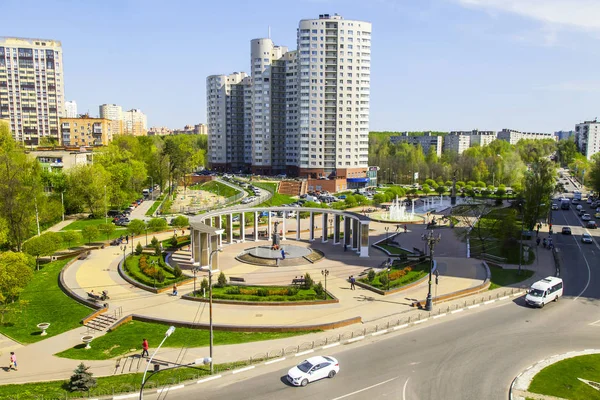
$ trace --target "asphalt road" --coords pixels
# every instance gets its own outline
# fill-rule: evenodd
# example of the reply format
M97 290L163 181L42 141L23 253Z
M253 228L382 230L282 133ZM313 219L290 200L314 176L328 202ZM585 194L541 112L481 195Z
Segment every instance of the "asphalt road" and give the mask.
M285 380L286 371L300 360L290 359L235 375L229 375L214 381L181 389L160 397L164 399L245 399L277 400L312 399L338 400L345 399L468 400L507 399L510 384L515 376L528 366L551 355L590 348L600 348L600 278L598 258L600 237L597 231L590 232L595 238L595 244L581 244L580 235L586 230L573 210L553 211L554 232L559 231L563 225L572 226L573 236L554 234L554 243L562 252L565 265L561 273L565 283L565 297L541 309L526 308L523 298L452 315L396 333L333 349L328 353L339 359L341 370L335 378L312 383L304 388L290 387ZM147 396L148 399L156 399L157 395ZM539 251L547 251L540 246Z

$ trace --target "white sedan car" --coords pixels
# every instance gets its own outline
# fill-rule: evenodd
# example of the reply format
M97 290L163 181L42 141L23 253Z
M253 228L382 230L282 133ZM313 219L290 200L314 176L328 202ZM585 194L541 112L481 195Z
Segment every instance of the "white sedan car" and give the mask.
M584 233L581 238L581 241L584 243L593 243L593 241L591 235Z
M337 360L330 356L316 356L308 359L299 364L288 371L287 379L289 383L295 386L306 386L308 383L325 378L333 378L339 371L339 364Z
M591 220L591 216L589 214L585 214L582 216L582 220L585 221L589 221Z

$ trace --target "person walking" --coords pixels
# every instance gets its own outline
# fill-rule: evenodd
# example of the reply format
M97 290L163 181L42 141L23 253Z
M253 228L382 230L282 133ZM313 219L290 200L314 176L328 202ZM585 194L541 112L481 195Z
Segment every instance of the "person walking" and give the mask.
M176 284L174 284L172 289L173 293L173 296L177 296L178 294L178 292Z
M281 250L281 254L282 260L285 260L285 252L283 248Z
M536 240L536 245L539 246L540 242L541 241L539 237L537 237Z
M9 372L12 368L13 369L16 371L18 370L17 365L17 361L16 356L14 352L11 352L10 355L10 364L8 370Z
M129 240L129 235L126 235L125 237L126 241L127 245Z
M407 233L407 226L408 225L404 224L404 233Z
M143 350L141 356L142 357L147 356L145 357L149 356L149 351L148 353L149 346L148 342L146 338L144 338L142 344L142 348Z
M350 278L351 290L355 290L355 279L353 275L351 275Z
M543 243L543 247L546 248L547 244L547 240L545 237L542 242Z

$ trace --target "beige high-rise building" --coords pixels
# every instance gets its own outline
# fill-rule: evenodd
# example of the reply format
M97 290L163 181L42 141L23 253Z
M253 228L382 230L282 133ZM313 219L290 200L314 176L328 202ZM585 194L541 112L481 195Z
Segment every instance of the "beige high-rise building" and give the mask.
M123 120L123 114L122 107L118 105L114 104L104 104L99 106L99 112L100 118L105 118L111 120Z
M12 132L16 140L28 146L37 146L43 137L60 141L59 126L59 118L63 116L64 110L64 83L61 42L53 40L4 37L0 37L0 117L9 119Z
M124 134L129 134L135 136L143 136L147 135L147 117L141 110L137 109L133 109L123 113L123 128Z

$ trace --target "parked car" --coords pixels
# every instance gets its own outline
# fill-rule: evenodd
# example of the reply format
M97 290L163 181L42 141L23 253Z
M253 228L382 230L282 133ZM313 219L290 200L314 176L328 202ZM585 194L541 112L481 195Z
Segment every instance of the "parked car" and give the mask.
M553 203L551 207L552 210L558 210L559 208L558 204L554 203Z
M562 228L562 234L566 235L570 235L572 234L571 229L571 228L566 226Z
M588 213L584 214L583 213L582 220L585 221L590 221L591 219L591 218L590 214L586 214Z
M587 233L583 233L581 239L582 243L593 243L592 236Z
M600 212L596 212L595 214L595 218L600 219Z
M333 378L340 370L338 360L330 356L316 356L305 360L288 371L287 379L289 383L295 386L306 386L308 383L325 378Z
M586 228L591 229L597 229L597 225L596 221L588 221L586 225Z

